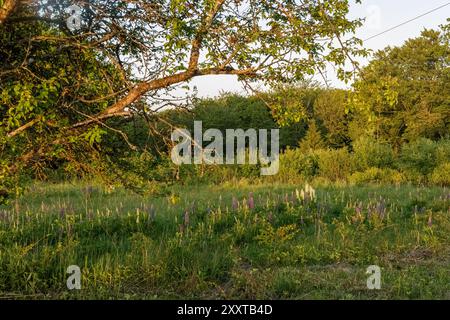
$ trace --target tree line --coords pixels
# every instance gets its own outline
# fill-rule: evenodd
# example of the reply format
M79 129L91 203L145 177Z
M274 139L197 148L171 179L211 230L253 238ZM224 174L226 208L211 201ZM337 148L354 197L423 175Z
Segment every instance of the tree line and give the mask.
M207 0L201 1L78 1L82 8L80 29L75 32L67 28L69 1L41 0L0 0L0 188L2 194L18 193L28 179L48 179L54 176L100 176L112 183L119 181L132 187L136 185L128 175L155 181L180 178L180 170L172 168L167 160L170 132L176 126L191 127L193 120L202 120L207 128L281 128L281 149L317 150L322 149L353 151L356 142L365 137L390 146L395 154L401 154L404 145L423 139L435 141L448 137L449 107L449 24L437 30L424 30L419 38L409 40L401 47L387 48L376 53L368 66L358 70L352 90L328 89L307 80L329 63L335 65L340 79L347 80L356 75L344 68L350 57L369 55L356 37L343 38L363 23L361 19L347 19L349 4L346 0L292 2ZM189 96L182 105L170 98L173 91L193 78L213 74L235 75L250 89L254 83L265 83L272 90L248 96L225 95L216 99L200 100Z

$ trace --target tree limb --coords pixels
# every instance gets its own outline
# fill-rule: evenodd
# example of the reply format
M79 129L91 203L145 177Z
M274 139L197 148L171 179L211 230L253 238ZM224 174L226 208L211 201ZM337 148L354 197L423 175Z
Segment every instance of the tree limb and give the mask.
M146 93L150 91L168 87L174 84L184 82L200 74L198 70L198 65L201 47L203 40L225 0L216 0L216 1L210 12L202 18L202 21L198 31L192 42L192 46L187 71L148 82L143 82L138 84L124 97L99 115L93 118L103 117L107 115L114 115L124 111L125 108L136 101ZM237 72L229 70L230 73L225 73L225 69L222 70L216 70L216 72L223 72L220 74L237 74L232 72ZM211 70L208 74L214 74Z
M18 4L19 1L17 0L3 0L3 4L0 8L0 24L1 26L12 13Z
M37 118L29 122L24 125L23 125L15 130L7 134L7 137L10 138L11 138L17 135L31 127L35 124L41 119Z
M70 128L77 128L88 125L94 122L112 117L129 115L129 112L124 111L125 108L137 100L148 91L156 90L167 87L171 85L183 82L198 76L213 75L239 75L256 76L255 69L252 68L240 70L236 70L230 67L221 69L217 68L212 68L200 70L188 71L163 78L153 80L153 81L141 83L132 89L125 97L109 108L100 114L96 115L85 121L75 124Z

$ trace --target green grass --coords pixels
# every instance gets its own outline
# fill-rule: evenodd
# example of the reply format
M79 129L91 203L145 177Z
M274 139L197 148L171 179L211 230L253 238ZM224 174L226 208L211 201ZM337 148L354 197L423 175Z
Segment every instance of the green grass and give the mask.
M446 188L403 186L351 186L339 185L317 186L316 201L301 201L294 192L304 186L282 185L265 185L183 186L173 187L169 195L158 197L141 197L121 189L109 190L102 187L68 183L64 184L36 184L20 199L8 207L0 207L0 298L119 299L207 299L450 299L450 191ZM82 270L82 291L69 291L66 287L66 267L78 264ZM382 268L382 290L367 290L365 269L374 264ZM249 193L254 195L255 208L248 208ZM233 197L239 200L239 208L233 208Z

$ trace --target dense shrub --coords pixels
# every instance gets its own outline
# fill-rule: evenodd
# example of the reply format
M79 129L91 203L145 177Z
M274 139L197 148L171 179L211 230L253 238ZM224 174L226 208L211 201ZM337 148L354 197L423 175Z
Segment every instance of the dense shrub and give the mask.
M220 165L204 166L205 173L203 175L203 180L208 183L220 184L225 182L238 180L245 179L257 179L260 175L261 169L260 165L255 165L246 164L242 165ZM195 176L191 178L195 181L196 177Z
M319 95L314 105L315 117L317 118L316 122L324 129L323 131L325 135L325 141L329 147L336 148L344 147L350 145L351 141L349 134L349 123L352 117L351 111L349 113L348 100L348 91L339 89L332 89L328 90L323 90Z
M443 139L436 142L436 162L437 166L450 162L450 139Z
M179 167L173 164L170 157L155 157L148 153L134 154L123 163L132 173L123 177L135 186L144 181L155 183L172 183L177 182L188 185L195 184L220 184L228 182L246 181L257 182L262 180L278 182L296 183L307 180L339 181L348 182L352 184L375 183L381 183L398 184L403 182L424 183L431 183L441 185L449 185L450 159L450 139L435 142L425 139L404 145L399 155L395 156L390 145L379 143L375 139L365 137L356 141L353 146L353 152L349 152L347 148L335 149L316 149L304 150L300 148L287 148L280 156L280 168L278 174L270 177L261 177L261 165L184 165Z
M295 149L287 149L284 153L280 155L280 168L278 176L281 180L287 181L292 180L292 178L298 177L307 179L312 177L318 174L319 166L317 157L314 153L308 152L304 152L297 148Z
M313 153L317 156L319 168L319 175L332 181L342 180L346 179L353 170L352 158L350 154L346 148L339 149L318 150Z
M343 180L353 171L352 157L346 148L325 150L325 149L306 152L298 148L296 149L287 149L280 157L280 170L277 178L284 181L289 181L294 180L297 178L307 179L318 176L332 181Z
M372 167L362 172L357 172L352 174L349 178L349 182L353 184L377 183L400 184L406 180L405 176L400 172L396 170L388 168L383 168L383 169L376 167Z
M436 158L437 144L429 139L421 138L414 142L404 145L401 151L400 157L398 163L398 167L400 168L412 177L416 177L421 175L426 176L430 174L436 166L437 160Z
M354 164L358 170L365 170L372 167L385 168L392 167L394 160L394 156L392 148L389 144L383 144L376 141L375 139L367 137L362 137L354 143L353 146L354 154L353 152L354 160Z
M430 182L434 184L446 186L450 186L450 162L449 162L442 164L435 168L432 173L430 178Z

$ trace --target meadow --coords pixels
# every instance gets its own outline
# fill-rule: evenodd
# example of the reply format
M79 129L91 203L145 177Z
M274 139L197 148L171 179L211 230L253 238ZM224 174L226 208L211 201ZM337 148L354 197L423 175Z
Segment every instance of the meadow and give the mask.
M231 183L213 186L199 185L170 187L167 193L159 196L140 196L122 188L107 188L100 185L67 182L61 184L33 183L24 195L7 206L0 207L0 298L29 299L316 299L450 299L450 190L446 188L408 185L369 184L356 186L339 183L316 185L311 190L303 184L265 184ZM82 289L70 291L66 286L66 268L71 265L79 265L82 272ZM366 268L371 265L381 266L381 290L368 290Z
M445 4L421 14L422 8L405 1L405 13L417 11L416 18L396 16L404 22L384 30L364 30L371 18L363 16L363 1L226 1L136 0L100 1L0 0L0 299L437 299L450 299L450 21L430 16L429 22L406 33L396 29L449 6ZM381 289L370 290L367 269L376 265L381 268ZM68 270L81 270L81 289L70 290ZM271 167L280 169L266 177L264 155L270 149ZM245 165L231 161L231 156L244 155ZM194 133L192 142L175 128ZM194 164L178 159L195 156ZM386 38L378 43L368 41L378 36ZM391 4L385 10L396 13Z

